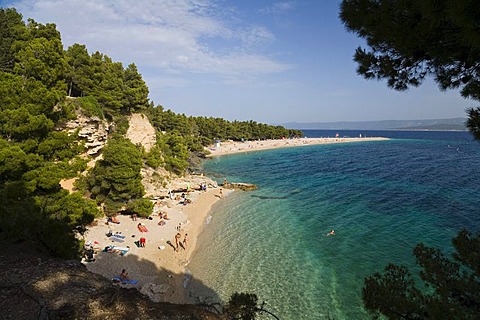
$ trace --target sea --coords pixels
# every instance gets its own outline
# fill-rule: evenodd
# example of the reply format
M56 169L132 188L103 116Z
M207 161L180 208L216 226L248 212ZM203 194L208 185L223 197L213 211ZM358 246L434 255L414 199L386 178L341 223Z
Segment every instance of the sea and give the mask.
M361 300L364 278L381 271L390 263L407 266L418 280L418 268L413 253L414 246L419 243L442 249L447 255L453 252L451 240L463 227L474 233L480 232L480 199L479 195L480 167L480 142L474 140L469 132L304 130L306 137L360 137L387 137L391 140L304 146L216 157L204 163L204 172L221 183L225 177L230 182L256 183L258 190L246 192L240 191L231 193L213 207L187 271L197 284L207 288L210 296L196 297L199 302L227 301L234 292L256 293L258 303L281 319L370 319ZM257 319L273 319L270 315L263 313ZM336 235L326 236L333 229Z

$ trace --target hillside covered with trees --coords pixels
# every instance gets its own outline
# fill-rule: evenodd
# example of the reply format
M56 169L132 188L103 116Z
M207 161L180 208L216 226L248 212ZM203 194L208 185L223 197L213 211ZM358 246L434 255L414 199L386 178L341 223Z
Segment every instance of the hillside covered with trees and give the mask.
M150 101L148 97L149 89L134 63L126 67L100 52L89 53L85 45L75 44L65 49L60 34L53 23L41 24L31 19L25 20L15 9L0 9L0 240L28 244L53 256L70 259L79 257L82 244L79 240L88 225L97 217L114 213L122 207L148 216L152 204L144 195L140 172L141 167L163 168L177 175L184 175L188 170L191 155L204 156L204 147L218 140L231 139L236 140L269 139L303 135L300 131L248 121L232 121L211 117L194 117L176 113ZM91 170L86 166L90 158L85 153L85 141L78 136L78 130L72 133L63 130L64 124L80 115L104 120L109 124L108 141L102 151L102 157ZM156 144L148 151L125 138L128 127L128 116L133 112L146 115L156 130ZM60 186L60 180L81 177L76 184L77 192L69 192Z

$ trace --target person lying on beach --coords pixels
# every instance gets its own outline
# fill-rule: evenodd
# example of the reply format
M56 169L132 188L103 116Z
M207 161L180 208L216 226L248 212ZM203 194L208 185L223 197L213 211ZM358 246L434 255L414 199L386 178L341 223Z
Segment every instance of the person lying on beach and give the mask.
M333 229L328 233L327 232L326 236L335 235L335 231Z
M113 216L108 218L108 222L118 224L120 224L120 222L117 218L116 216Z
M168 218L167 212L160 212L159 215L160 219L170 220L170 218Z
M162 226L166 224L166 223L162 217L158 223L159 226Z
M93 248L89 248L85 250L85 260L88 262L93 262L95 261L94 254L94 250Z
M148 232L148 230L146 226L144 224L140 223L137 225L138 230L141 232Z
M110 245L110 246L105 247L104 251L110 253L121 253L119 249L118 251L114 246Z

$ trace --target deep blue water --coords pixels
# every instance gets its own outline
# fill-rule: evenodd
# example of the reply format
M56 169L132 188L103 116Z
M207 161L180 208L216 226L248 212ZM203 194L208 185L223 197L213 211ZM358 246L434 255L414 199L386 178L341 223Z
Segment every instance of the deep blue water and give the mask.
M480 178L480 144L466 132L347 131L324 131L304 130L307 137L360 136L381 136L393 139L384 141L308 146L255 152L220 157L207 161L204 166L207 173L217 177L220 183L225 176L230 181L255 183L260 189L250 192L234 192L213 208L211 221L201 236L198 249L190 266L193 275L215 291L225 300L235 291L255 292L261 301L266 301L269 309L284 319L322 319L329 315L336 319L368 319L360 301L364 277L382 270L390 262L405 265L417 272L412 250L419 241L451 252L451 239L464 226L474 232L480 232L478 185ZM325 236L330 229L335 229L336 236Z

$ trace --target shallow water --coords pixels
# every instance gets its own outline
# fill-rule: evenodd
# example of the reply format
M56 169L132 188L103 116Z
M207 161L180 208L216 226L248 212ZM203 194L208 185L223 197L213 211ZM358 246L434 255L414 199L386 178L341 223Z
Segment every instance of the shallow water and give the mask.
M219 177L220 183L225 175L231 181L254 183L260 188L256 191L232 193L213 208L211 220L199 239L198 248L189 267L195 277L214 290L225 300L234 292L255 292L268 309L284 319L322 319L329 315L336 319L364 319L368 317L362 307L361 290L365 277L381 270L390 262L403 264L416 271L412 248L420 242L450 251L451 238L464 226L475 232L480 232L478 190L480 154L480 144L472 140L467 132L363 132L363 135L388 136L396 139L385 141L313 146L266 151L221 157L205 162L205 170ZM311 132L306 132L308 137L334 136L334 132ZM335 229L336 236L325 236L331 229ZM347 132L348 136L358 136L358 132Z

